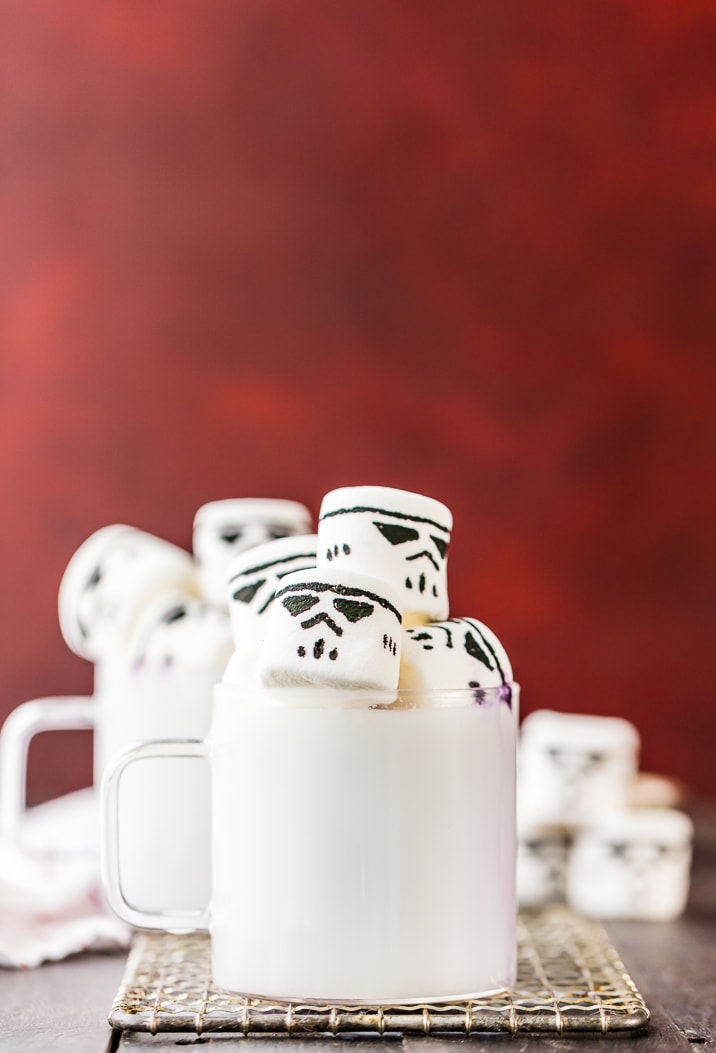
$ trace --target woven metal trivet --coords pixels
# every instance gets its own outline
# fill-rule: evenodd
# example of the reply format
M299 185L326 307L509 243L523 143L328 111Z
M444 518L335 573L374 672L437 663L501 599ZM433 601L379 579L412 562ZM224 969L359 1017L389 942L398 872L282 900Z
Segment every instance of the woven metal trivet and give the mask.
M514 990L468 1002L399 1006L304 1005L250 999L215 987L211 980L210 939L205 933L178 935L161 932L143 933L136 935L124 977L108 1019L114 1028L146 1032L184 1031L198 1034L217 1032L333 1035L346 1032L422 1034L493 1032L637 1032L648 1024L649 1011L602 927L575 914L564 906L521 915L518 932L518 973Z

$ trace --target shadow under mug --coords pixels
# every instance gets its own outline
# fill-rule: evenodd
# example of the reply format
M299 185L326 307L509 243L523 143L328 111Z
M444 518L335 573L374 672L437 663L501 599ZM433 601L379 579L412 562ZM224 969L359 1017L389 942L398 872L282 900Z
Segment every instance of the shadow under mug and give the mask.
M135 926L180 931L207 929L211 932L213 981L222 988L270 999L384 1004L463 999L512 986L516 954L515 839L515 769L518 687L400 694L397 706L385 703L396 696L361 696L348 708L322 705L320 691L284 689L247 692L223 683L215 688L213 721L207 741L145 743L112 759L102 783L103 877L108 901L117 914ZM138 910L128 901L121 880L122 781L136 762L156 758L200 758L211 767L212 897L207 910Z

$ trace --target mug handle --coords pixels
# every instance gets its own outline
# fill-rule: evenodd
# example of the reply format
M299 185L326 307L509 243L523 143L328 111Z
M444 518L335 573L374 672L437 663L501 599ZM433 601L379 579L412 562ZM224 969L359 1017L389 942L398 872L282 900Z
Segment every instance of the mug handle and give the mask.
M95 729L96 701L90 696L67 696L38 698L19 705L8 715L0 732L0 835L19 844L21 823L26 809L27 781L27 759L31 741L37 733L48 731Z
M122 891L120 869L119 833L120 823L120 785L122 774L131 764L145 759L168 758L194 758L209 761L206 743L200 740L156 740L142 743L121 751L110 760L102 776L100 802L101 824L101 869L103 886L108 903L118 917L135 927L157 929L172 932L184 932L209 929L210 908L190 908L178 911L146 911L129 904Z

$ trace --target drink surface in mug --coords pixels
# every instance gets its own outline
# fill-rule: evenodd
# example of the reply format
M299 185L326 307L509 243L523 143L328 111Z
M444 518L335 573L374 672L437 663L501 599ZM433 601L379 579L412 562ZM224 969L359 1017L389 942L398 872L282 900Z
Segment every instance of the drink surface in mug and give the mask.
M211 920L214 982L223 987L267 997L386 1002L462 997L509 987L515 979L515 757L517 688L445 692L438 708L425 694L412 709L404 692L400 707L356 705L350 708L271 702L282 690L244 694L233 686L216 687L213 724L208 744L213 784L213 890Z

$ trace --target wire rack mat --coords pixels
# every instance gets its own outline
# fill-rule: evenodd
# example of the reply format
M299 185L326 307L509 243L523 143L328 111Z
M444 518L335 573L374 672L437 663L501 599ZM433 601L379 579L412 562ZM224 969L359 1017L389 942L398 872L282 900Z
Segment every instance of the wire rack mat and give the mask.
M562 906L521 914L518 927L518 971L514 990L466 1002L403 1006L325 1005L271 1002L243 996L215 987L211 978L211 941L206 933L174 934L159 932L136 934L125 973L108 1018L111 1025L117 1029L145 1032L188 1032L199 1035L217 1031L251 1034L309 1035L331 1037L344 1033L403 1034L448 1034L546 1032L638 1033L647 1026L650 1012L602 927Z

